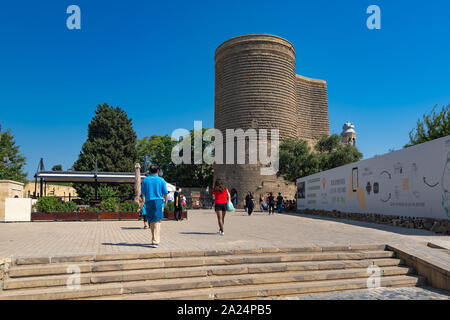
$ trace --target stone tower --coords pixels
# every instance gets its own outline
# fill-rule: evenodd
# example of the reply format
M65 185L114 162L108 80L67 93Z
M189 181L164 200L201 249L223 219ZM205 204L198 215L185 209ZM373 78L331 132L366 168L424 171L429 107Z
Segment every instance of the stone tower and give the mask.
M214 127L222 132L224 141L226 141L226 129L256 130L267 129L270 143L270 129L278 129L280 141L289 138L302 138L312 143L324 134L329 135L326 81L311 79L296 75L295 49L289 41L273 35L246 35L230 39L219 46L215 54L215 108ZM264 197L269 191L276 195L279 191L288 199L293 199L295 195L295 184L275 175L261 175L260 169L264 166L259 161L255 164L248 164L248 140L246 146L246 164L237 164L235 143L234 164L214 164L214 179L221 178L230 191L238 193L238 206L242 207L246 191L251 191L257 199L261 193ZM226 159L226 153L224 148L224 159Z
M353 123L347 122L343 125L343 131L341 134L341 139L342 143L346 144L350 144L354 146L356 146L356 133L354 129L355 128Z

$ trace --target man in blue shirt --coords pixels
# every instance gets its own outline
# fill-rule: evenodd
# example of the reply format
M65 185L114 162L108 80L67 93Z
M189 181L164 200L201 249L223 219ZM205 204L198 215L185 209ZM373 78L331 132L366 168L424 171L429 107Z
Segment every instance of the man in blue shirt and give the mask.
M163 210L165 205L167 204L167 196L168 192L165 180L158 175L159 169L157 165L152 165L150 168L150 175L143 180L141 187L142 200L141 201L141 208L145 203L147 221L150 225L150 229L152 233L152 247L157 248L160 242L160 228L161 224L160 222L164 216Z

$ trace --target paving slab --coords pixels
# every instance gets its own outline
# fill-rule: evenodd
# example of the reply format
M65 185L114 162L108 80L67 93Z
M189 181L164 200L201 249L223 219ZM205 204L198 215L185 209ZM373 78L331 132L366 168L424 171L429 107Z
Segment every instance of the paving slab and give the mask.
M426 244L434 242L445 248L450 248L450 236L439 235L425 230L410 229L342 219L335 219L294 214L277 214L269 216L265 213L256 212L249 217L242 209L225 216L225 236L218 235L217 219L213 210L190 210L188 220L178 221L162 221L160 248L151 248L151 232L143 227L143 221L51 222L8 223L0 223L0 258L33 257L58 257L99 255L170 252L205 250L213 252L217 250L246 250L262 248L310 247L314 249L323 246L339 246L346 247L354 245L383 244L390 244L418 252L423 256L438 262L443 265L450 266L450 257L448 251L431 247Z

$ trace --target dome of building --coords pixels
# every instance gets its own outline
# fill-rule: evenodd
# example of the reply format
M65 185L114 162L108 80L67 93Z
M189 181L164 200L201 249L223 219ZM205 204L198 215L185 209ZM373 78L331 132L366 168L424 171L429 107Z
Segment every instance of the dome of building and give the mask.
M356 133L354 129L354 127L355 127L353 123L347 122L343 125L343 130L342 134L351 133Z

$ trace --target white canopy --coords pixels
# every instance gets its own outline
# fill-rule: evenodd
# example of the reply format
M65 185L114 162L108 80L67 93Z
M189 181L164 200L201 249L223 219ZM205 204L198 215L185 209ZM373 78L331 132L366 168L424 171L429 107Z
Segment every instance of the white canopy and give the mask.
M176 191L176 187L173 185L167 182L166 181L166 186L169 193L171 192L175 192Z

